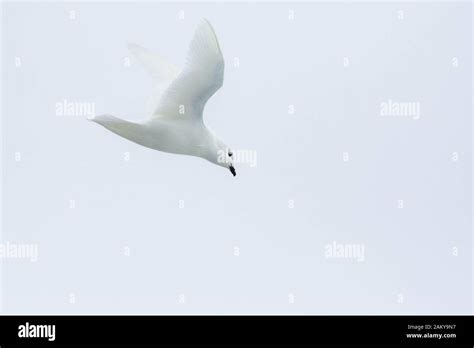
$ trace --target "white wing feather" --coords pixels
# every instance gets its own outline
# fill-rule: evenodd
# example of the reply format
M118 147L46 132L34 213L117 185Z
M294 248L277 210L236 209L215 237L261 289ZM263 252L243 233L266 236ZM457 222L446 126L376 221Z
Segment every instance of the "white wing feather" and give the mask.
M135 58L153 78L153 92L148 101L148 106L147 108L151 114L154 112L164 92L178 74L180 70L176 66L170 63L158 54L150 51L136 44L128 44L129 51Z
M185 67L175 78L164 92L158 106L153 115L156 117L182 116L188 116L196 118L202 118L202 112L207 101L223 84L224 68L224 60L214 31L208 20L203 20L198 27L191 42L188 53Z
M158 82L162 84L170 83L174 78L178 75L179 71L178 67L166 61L163 57L144 48L138 45L134 44L128 44L128 48L130 52L143 66L148 73Z

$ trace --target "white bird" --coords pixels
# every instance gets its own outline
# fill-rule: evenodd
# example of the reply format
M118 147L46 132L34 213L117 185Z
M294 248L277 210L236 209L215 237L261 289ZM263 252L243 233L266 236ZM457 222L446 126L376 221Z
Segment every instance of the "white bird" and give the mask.
M151 116L141 122L131 122L109 115L94 116L90 119L122 137L146 147L164 152L201 157L213 163L226 168L235 176L236 172L232 160L233 153L226 144L219 139L203 122L203 110L207 101L223 84L224 61L216 35L211 25L207 20L203 20L199 25L190 44L185 65L181 71L158 56L137 45L129 44L129 50L144 66L147 71L157 80L166 86L159 99L158 104Z

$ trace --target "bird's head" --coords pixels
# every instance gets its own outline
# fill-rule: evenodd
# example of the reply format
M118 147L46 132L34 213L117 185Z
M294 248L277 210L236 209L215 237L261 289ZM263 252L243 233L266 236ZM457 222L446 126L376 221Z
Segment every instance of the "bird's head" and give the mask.
M234 154L230 147L218 139L216 139L215 144L215 149L212 162L227 169L231 172L233 176L236 176L236 171L234 165L233 166L234 160Z
M235 156L234 152L209 129L207 129L207 135L203 137L204 141L198 146L197 156L204 158L209 161L219 166L223 167L227 169L231 172L233 176L236 176L236 171L234 165Z

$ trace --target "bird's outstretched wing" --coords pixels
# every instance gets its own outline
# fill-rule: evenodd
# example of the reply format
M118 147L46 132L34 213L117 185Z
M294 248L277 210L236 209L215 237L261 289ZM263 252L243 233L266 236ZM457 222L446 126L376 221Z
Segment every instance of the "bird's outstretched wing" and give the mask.
M188 52L185 66L164 92L156 109L153 114L156 117L172 117L176 116L201 118L204 107L209 98L223 85L224 65L224 60L214 31L208 20L203 20L198 27L191 42Z
M128 46L129 52L142 64L145 69L155 80L161 84L165 84L169 83L178 75L179 71L178 67L166 61L163 57L144 48L140 46L135 44L129 43Z
M145 70L147 72L153 77L153 91L148 101L148 110L152 115L160 101L161 97L166 89L176 77L179 73L178 67L168 62L168 61L158 54L150 51L138 45L129 43L128 46L129 51L136 60L141 63Z

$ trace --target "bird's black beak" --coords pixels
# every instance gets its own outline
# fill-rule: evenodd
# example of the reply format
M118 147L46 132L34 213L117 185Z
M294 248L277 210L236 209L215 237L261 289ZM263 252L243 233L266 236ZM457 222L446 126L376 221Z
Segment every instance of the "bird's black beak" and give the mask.
M236 176L236 172L234 167L231 165L229 168L234 177Z

